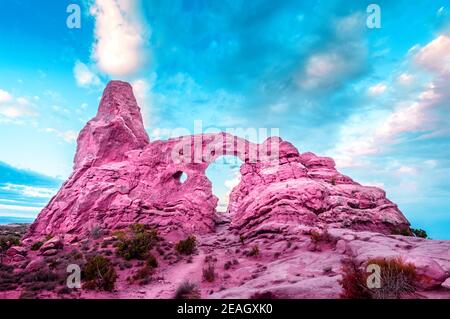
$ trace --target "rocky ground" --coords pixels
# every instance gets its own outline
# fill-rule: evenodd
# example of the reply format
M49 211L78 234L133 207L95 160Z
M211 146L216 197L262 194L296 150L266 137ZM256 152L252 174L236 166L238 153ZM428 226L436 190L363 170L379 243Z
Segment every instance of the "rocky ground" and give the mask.
M450 298L450 243L446 241L434 241L402 235L385 235L371 232L337 229L321 229L305 226L267 225L253 236L243 239L229 231L229 222L225 218L219 222L215 233L197 236L197 247L193 254L187 256L176 252L174 241L162 238L151 250L159 265L143 277L133 278L144 266L144 260L126 260L117 254L117 237L111 234L98 236L72 246L64 246L58 239L52 238L37 251L23 251L17 246L14 252L16 259L9 267L3 265L0 280L0 297L8 298L174 298L176 291L183 282L196 284L200 298L340 298L343 294L341 282L343 274L343 263L350 259L363 268L366 261L373 257L393 258L399 256L405 261L414 265L418 274L417 290L408 298ZM66 270L69 264L85 265L88 259L99 254L111 260L118 275L114 289L110 291L65 288ZM205 277L203 271L209 267L213 268L213 278ZM16 227L12 227L12 233L17 233ZM11 279L11 272L16 277Z

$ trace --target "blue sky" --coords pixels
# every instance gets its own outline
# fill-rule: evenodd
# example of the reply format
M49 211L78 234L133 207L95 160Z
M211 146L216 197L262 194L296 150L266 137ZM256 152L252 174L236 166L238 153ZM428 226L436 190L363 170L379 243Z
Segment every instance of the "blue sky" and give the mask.
M152 140L194 131L194 121L202 121L202 129L277 128L281 137L293 142L301 152L310 151L335 158L339 169L363 184L381 186L415 226L426 229L433 238L450 238L450 150L450 86L450 3L446 1L368 1L215 1L197 0L181 1L95 0L24 1L13 0L1 4L0 17L0 216L34 217L71 171L77 133L96 112L102 90L109 79L122 79L131 82L143 111L147 130ZM209 170L216 194L226 202L225 195L238 180L237 164L218 164ZM367 5L374 2L381 7L381 29L370 29L366 27ZM81 29L68 29L66 7L72 3L81 5Z

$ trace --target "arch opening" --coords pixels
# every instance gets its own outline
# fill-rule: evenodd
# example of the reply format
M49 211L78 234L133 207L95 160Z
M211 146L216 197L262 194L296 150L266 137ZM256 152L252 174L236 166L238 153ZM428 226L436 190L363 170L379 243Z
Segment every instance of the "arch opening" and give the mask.
M185 172L181 171L178 171L172 175L174 179L175 179L182 184L186 182L188 178L188 176Z
M228 207L230 194L234 187L238 185L241 179L240 168L243 163L243 161L234 155L225 155L218 158L207 167L205 174L212 184L212 192L219 200L215 210L219 213L225 213Z

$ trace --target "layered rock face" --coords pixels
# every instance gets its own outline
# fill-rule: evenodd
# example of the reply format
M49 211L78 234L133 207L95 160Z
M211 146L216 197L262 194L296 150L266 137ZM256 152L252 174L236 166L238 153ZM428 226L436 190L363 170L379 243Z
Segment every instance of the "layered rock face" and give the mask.
M236 155L244 162L241 168L241 182L231 193L227 215L231 222L231 229L238 233L244 234L264 228L268 231L277 224L302 224L312 226L326 226L390 233L400 231L409 225L397 206L388 200L382 190L374 187L365 187L338 172L332 159L319 157L311 153L301 153L291 144L277 137L270 138L261 144L254 144L240 138L224 133L181 137L164 141L150 142L143 125L141 114L130 85L124 82L112 81L105 90L97 114L83 129L79 135L73 173L32 225L28 237L33 238L62 234L67 242L75 242L95 227L111 230L120 229L134 223L142 223L156 227L164 233L182 236L192 233L214 233L217 199L212 193L211 183L205 175L205 169L221 155ZM182 172L188 175L187 182L180 182Z

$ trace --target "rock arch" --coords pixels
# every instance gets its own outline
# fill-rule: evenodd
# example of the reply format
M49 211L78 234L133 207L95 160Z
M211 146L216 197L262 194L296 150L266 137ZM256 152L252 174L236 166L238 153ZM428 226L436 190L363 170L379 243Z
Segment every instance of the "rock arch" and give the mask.
M370 229L386 233L405 226L408 222L394 203L387 200L383 191L374 187L364 187L338 172L332 159L317 156L311 153L300 154L294 146L278 137L271 137L259 145L226 133L187 136L161 141L150 142L144 128L141 115L130 85L124 82L112 81L106 88L97 114L80 132L74 163L74 171L55 196L41 212L26 236L30 239L40 239L46 235L64 235L65 240L70 242L79 241L95 224L108 230L120 229L135 223L151 224L167 236L181 237L187 234L213 232L215 228L215 209L218 201L212 193L211 183L204 173L208 165L222 155L235 155L244 162L240 170L242 177L241 181L231 194L229 212L232 217L231 228L238 232L247 234L267 228L285 227L294 224L322 224L359 229ZM183 184L178 180L179 172L185 172L189 177Z

